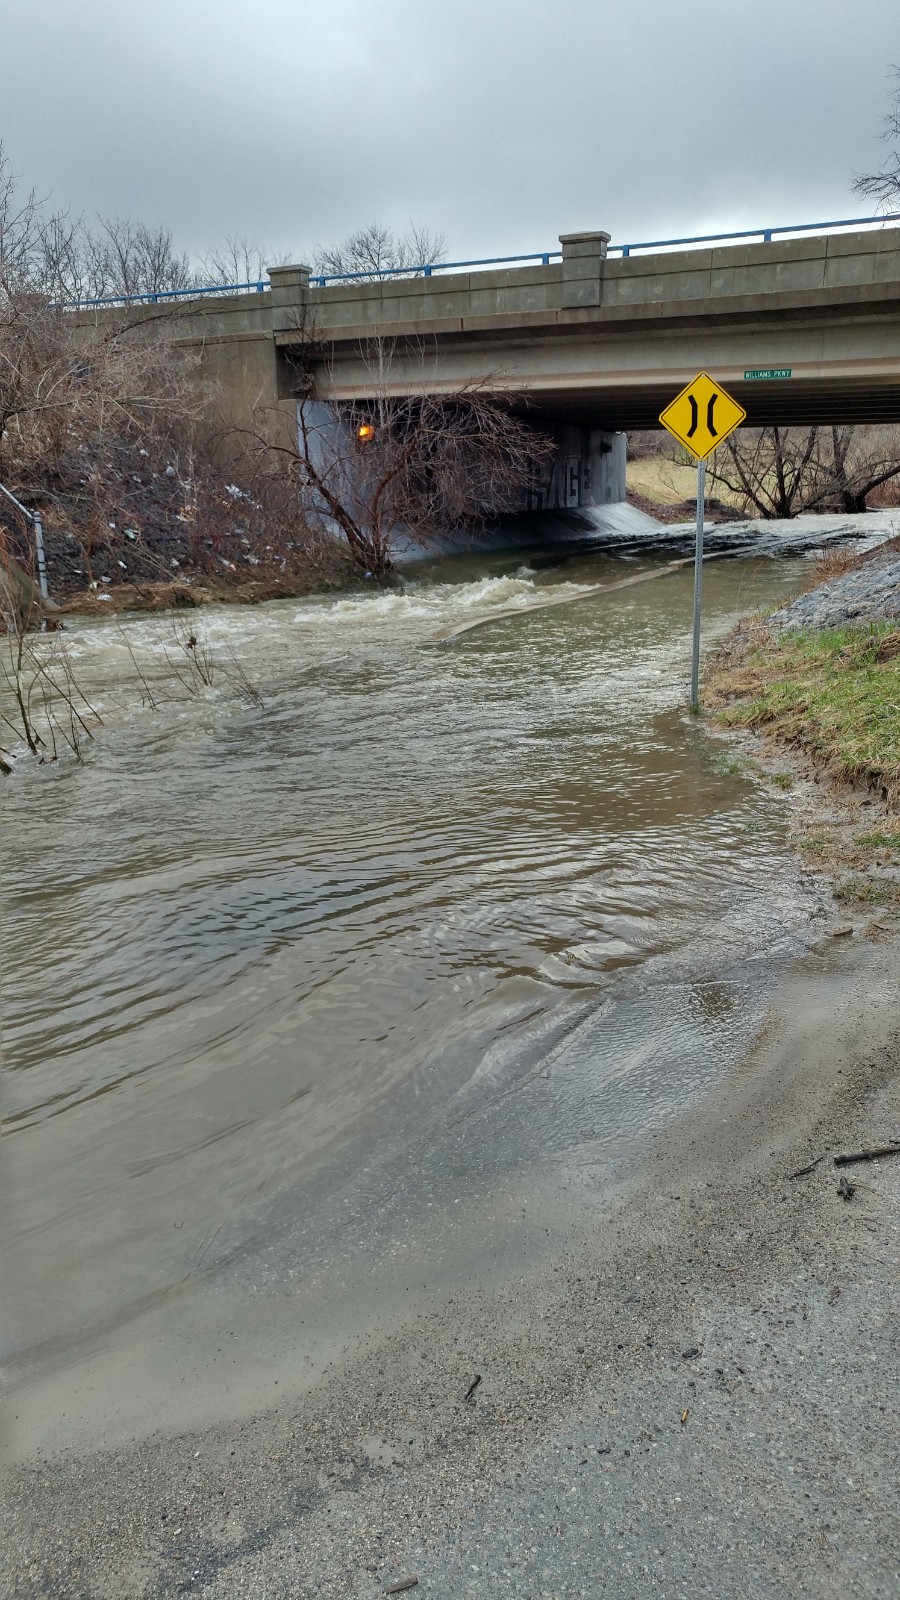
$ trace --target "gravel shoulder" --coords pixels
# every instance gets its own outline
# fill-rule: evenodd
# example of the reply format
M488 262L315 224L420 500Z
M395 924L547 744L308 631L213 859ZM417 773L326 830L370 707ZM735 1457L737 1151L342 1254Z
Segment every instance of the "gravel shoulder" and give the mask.
M583 1196L582 1217L553 1261L498 1288L482 1279L354 1355L303 1398L251 1421L99 1453L34 1458L7 1470L0 1579L10 1597L267 1596L374 1597L415 1576L417 1592L439 1596L718 1596L896 1596L900 1591L900 1521L895 1464L895 1421L900 1395L900 1158L847 1169L858 1188L849 1202L839 1196L832 1154L900 1135L895 941L872 929L869 939L828 935L791 975L742 1069L699 1109L656 1137L641 1164L615 1191Z

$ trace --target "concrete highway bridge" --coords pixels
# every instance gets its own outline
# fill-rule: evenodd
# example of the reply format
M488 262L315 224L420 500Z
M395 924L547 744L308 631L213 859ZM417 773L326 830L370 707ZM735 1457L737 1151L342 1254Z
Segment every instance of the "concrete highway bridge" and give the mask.
M423 268L419 275L319 280L303 264L271 268L268 285L170 300L167 319L228 423L247 426L259 408L279 407L290 424L299 397L321 401L368 401L381 394L450 393L478 380L507 397L560 440L560 456L571 465L548 490L551 504L596 504L624 497L624 431L656 427L660 410L699 369L709 370L746 407L749 425L900 422L900 228L879 220L876 226L831 225L841 231L792 230L756 241L683 242L680 248L614 247L602 230L561 236L560 249L530 263ZM82 317L105 315L83 307Z

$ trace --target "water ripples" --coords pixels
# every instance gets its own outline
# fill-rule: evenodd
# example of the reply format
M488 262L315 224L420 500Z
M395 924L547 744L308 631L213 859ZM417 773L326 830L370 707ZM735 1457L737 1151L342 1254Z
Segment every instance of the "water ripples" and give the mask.
M411 593L223 610L202 619L212 647L233 650L265 699L262 712L242 707L225 687L148 712L128 685L127 654L112 624L87 624L73 636L72 654L108 721L80 771L22 771L3 788L6 825L4 1002L5 1112L16 1171L16 1225L45 1272L58 1274L60 1327L84 1321L89 1287L103 1305L177 1279L260 1200L307 1182L343 1140L407 1138L521 1080L530 1086L507 1103L474 1165L578 1143L584 1133L645 1116L650 1099L679 1104L704 1075L693 1062L704 1030L728 1030L728 1013L704 1022L691 986L772 941L773 867L781 849L779 813L744 778L718 773L707 741L682 715L690 579L668 579L615 597L504 620L448 646L434 643L440 628L477 610L531 604L542 588L526 575L424 585ZM709 574L707 612L722 625L732 609L735 577L763 602L786 588L790 574L749 565ZM163 682L165 641L157 619L126 621L131 647ZM605 573L593 569L550 587L575 594ZM779 926L799 926L803 909L786 893ZM547 1059L549 1077L527 1076L535 1059Z

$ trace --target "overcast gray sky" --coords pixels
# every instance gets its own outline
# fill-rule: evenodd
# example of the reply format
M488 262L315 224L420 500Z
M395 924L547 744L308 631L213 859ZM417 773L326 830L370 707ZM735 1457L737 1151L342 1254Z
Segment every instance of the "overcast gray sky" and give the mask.
M868 204L852 194L853 173L879 166L890 62L900 60L900 6L896 0L372 0L158 0L140 7L117 0L4 0L0 135L16 173L76 211L126 214L171 226L180 245L200 254L228 234L243 234L297 260L374 218L402 229L411 217L445 233L452 258L552 248L560 232L604 226L618 240L864 214Z

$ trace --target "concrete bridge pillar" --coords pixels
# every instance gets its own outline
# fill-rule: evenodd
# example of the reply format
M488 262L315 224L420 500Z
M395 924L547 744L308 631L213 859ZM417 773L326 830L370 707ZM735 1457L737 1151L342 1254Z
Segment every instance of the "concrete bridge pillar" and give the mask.
M602 302L603 276L610 234L604 231L559 235L562 252L562 307L599 306Z
M626 435L574 424L559 424L549 429L557 443L557 452L543 467L539 479L529 495L529 508L536 510L559 510L595 507L622 502L626 497L625 473Z

